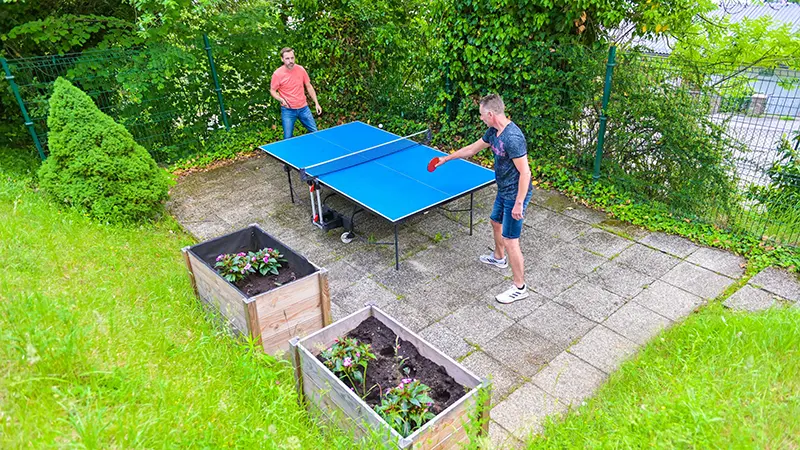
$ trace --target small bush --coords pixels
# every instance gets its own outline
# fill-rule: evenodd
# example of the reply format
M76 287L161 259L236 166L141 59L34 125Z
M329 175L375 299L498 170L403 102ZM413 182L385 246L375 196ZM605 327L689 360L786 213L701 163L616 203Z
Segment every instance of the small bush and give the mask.
M104 221L116 223L126 223L139 222L154 218L162 208L163 201L167 199L171 178L166 172L159 168L146 150L136 142L127 130L97 108L89 96L62 77L55 82L48 119L50 155L39 170L40 186L49 194L58 200L86 211L91 217Z

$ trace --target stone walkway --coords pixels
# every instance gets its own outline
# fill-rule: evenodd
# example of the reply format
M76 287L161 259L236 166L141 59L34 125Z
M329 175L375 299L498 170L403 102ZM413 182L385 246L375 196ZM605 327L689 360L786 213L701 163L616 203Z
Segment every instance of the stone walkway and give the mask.
M685 317L699 306L725 292L743 273L744 259L724 251L701 247L683 238L647 231L606 218L605 214L577 205L557 193L536 190L526 216L522 240L530 298L510 305L496 304L493 296L510 286L510 270L485 266L476 258L493 244L488 216L496 192L492 186L476 194L474 236L468 236L469 213L453 213L438 209L412 219L400 228L401 270L394 270L394 249L368 243L393 241L393 228L383 220L366 215L357 220L356 230L364 238L345 245L340 240L341 229L325 233L311 224L307 188L296 180L297 204L290 203L286 175L275 160L262 156L184 178L172 191L168 207L182 225L201 241L256 223L313 262L328 269L334 320L373 302L478 375L492 378L494 388L489 435L497 447L518 447L530 432L538 432L546 416L563 413L592 395L610 373L660 331ZM762 271L724 301L728 307L754 311L779 302L799 302L800 284L794 276L772 268ZM469 207L469 198L448 205L449 210Z

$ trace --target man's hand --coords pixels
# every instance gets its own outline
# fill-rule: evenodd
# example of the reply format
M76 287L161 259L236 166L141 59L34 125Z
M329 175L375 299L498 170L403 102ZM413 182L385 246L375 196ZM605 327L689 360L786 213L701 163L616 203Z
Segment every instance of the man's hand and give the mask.
M515 220L521 220L523 217L523 213L522 202L517 201L514 206L512 210L512 218Z
M322 109L318 102L315 105L316 112L319 116L322 112Z
M285 99L281 97L279 100L280 103L282 107L284 107L288 108L288 104L286 100Z
M438 163L435 166L435 168L437 168L444 164L444 163L448 161L448 156L443 156L445 157L439 157Z

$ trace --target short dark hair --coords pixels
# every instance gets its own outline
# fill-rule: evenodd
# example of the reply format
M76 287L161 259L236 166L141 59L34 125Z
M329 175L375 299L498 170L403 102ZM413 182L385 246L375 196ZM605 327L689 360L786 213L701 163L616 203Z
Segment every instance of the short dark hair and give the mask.
M496 94L489 94L481 98L479 105L485 109L496 113L505 114L505 106L503 101L500 95Z
M284 54L288 52L294 52L294 49L290 47L285 47L280 50L280 57L283 58Z

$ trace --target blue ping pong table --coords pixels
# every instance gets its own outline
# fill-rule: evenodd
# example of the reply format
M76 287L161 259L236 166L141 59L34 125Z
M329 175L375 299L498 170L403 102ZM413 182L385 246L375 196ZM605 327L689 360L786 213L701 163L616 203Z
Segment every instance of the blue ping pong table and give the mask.
M347 243L354 238L353 229L356 214L366 210L391 222L394 226L395 268L399 269L398 225L411 217L470 194L470 236L472 229L474 192L495 182L494 172L466 160L451 161L432 172L427 171L427 162L445 153L417 142L410 137L402 137L364 123L357 121L261 146L266 153L283 163L288 177L291 200L294 202L291 173L294 168L309 186L312 210L312 223L325 230L343 227L347 230L342 235L342 240ZM326 205L327 198L338 193L356 205L349 216L339 213ZM323 186L334 192L321 201L320 192ZM393 243L376 243L388 245Z

